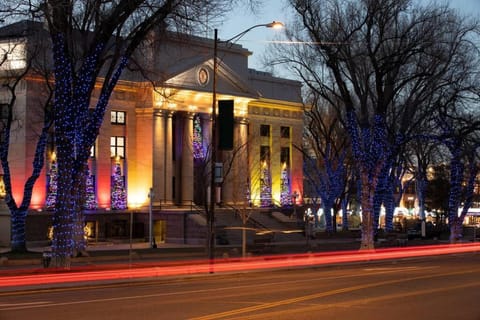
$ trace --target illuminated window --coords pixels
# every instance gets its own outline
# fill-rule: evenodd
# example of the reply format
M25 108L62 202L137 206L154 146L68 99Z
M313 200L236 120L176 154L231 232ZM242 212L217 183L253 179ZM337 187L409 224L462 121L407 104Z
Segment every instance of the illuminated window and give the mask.
M90 156L91 158L95 158L96 154L96 149L95 145L93 145L90 150Z
M117 157L124 158L125 156L125 137L121 136L115 136L111 137L110 147L111 151L111 157Z
M269 137L270 135L270 125L267 125L264 124L260 125L260 136L265 137Z
M111 111L111 124L114 124L125 125L126 121L126 112L122 111Z
M26 61L25 44L21 43L5 42L0 44L0 55L1 59L0 70L9 70L22 69L26 67Z
M4 182L3 175L0 175L0 199L4 199L6 195L6 191Z

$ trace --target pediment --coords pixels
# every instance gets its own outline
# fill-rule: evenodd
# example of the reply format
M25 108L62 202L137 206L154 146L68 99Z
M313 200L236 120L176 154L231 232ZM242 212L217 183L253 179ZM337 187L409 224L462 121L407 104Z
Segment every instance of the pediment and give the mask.
M213 59L203 60L199 58L193 58L188 61L184 61L181 65L172 66L167 72L167 80L163 82L163 86L179 89L189 90L203 92L212 92L213 88ZM216 82L216 92L220 95L239 96L243 97L256 98L260 96L259 92L250 86L247 80L243 78L225 64L218 60Z

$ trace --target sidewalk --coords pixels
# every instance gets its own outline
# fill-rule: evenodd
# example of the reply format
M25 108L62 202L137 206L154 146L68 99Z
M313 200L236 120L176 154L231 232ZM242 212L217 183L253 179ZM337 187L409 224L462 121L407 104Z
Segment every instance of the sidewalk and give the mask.
M169 243L163 243L157 244L157 248L150 248L148 242L121 243L103 242L89 244L87 248L88 256L84 256L72 258L72 265L85 265L126 262L132 260L136 262L152 260L159 260L163 261L174 260L203 259L207 258L207 254L205 245L200 245ZM264 247L254 247L248 244L247 249L247 255L289 253L302 253L316 251L354 250L359 248L359 243L353 239L334 239L330 240L320 239L315 240L288 242L272 242ZM52 249L48 246L29 246L27 254L16 255L8 254L10 248L0 248L0 270L24 267L37 267L42 266L42 253ZM215 256L219 258L236 257L241 257L242 250L241 245L215 245Z
M153 261L183 261L203 259L207 259L207 253L205 245L199 245L168 243L157 244L157 248L150 248L148 242L121 243L103 242L89 244L87 248L88 256L73 257L71 261L73 266L93 266L120 263L147 263ZM260 247L249 245L247 249L248 256L303 253L312 252L329 252L333 251L360 250L360 244L359 239L347 238L334 238L330 239L313 239L291 242L272 242ZM0 248L0 270L22 269L43 268L42 253L51 249L47 246L28 247L29 253L17 255L8 254L9 248ZM215 254L216 258L240 258L242 249L240 245L215 245ZM408 246L417 245L430 245L438 243L427 240L419 240L417 241L409 241ZM385 247L382 243L378 242L379 247Z
M147 242L124 243L100 242L99 243L89 244L87 250L88 256L72 257L72 265L91 265L111 263L121 263L125 262L157 259L161 260L194 258L205 257L205 250L204 246L196 245L187 245L170 243L168 244L158 244L156 248L150 248ZM43 262L42 258L43 252L48 252L52 249L48 246L30 246L27 253L15 255L9 254L10 248L0 248L0 272L7 269L26 268L43 268Z

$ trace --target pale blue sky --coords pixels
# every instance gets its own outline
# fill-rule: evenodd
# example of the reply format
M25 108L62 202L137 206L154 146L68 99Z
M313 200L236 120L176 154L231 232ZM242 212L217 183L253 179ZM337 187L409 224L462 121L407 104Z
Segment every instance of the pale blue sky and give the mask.
M257 14L253 14L244 8L238 8L233 11L231 15L227 17L226 21L223 25L218 27L218 35L220 39L228 39L250 27L257 24L268 23L274 21L280 21L285 23L288 28L288 22L293 11L286 6L286 0L263 0L263 6L259 9ZM265 70L261 64L261 56L268 46L268 40L273 40L274 36L278 36L278 31L266 28L258 28L251 31L244 36L237 42L254 53L249 60L249 67L260 70ZM449 2L451 7L460 9L463 13L474 15L480 17L480 0L432 0L440 3ZM417 0L426 3L431 0Z

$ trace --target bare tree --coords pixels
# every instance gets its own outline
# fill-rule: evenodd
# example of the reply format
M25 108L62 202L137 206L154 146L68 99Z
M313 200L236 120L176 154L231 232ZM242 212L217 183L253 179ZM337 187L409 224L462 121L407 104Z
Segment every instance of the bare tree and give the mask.
M446 6L433 6L421 7L408 0L364 1L334 0L290 0L291 5L297 14L293 30L289 34L290 40L305 44L300 48L289 46L278 61L291 63L310 90L317 92L333 107L338 108L340 114L345 113L344 122L350 137L353 154L361 178L362 238L361 248L370 249L374 247L375 220L373 207L375 194L382 172L389 172L403 145L407 140L411 128L421 126L426 114L433 111L436 101L430 98L445 87L454 84L458 78L452 77L452 70L458 70L462 58L472 47L469 36L477 26L458 16Z

